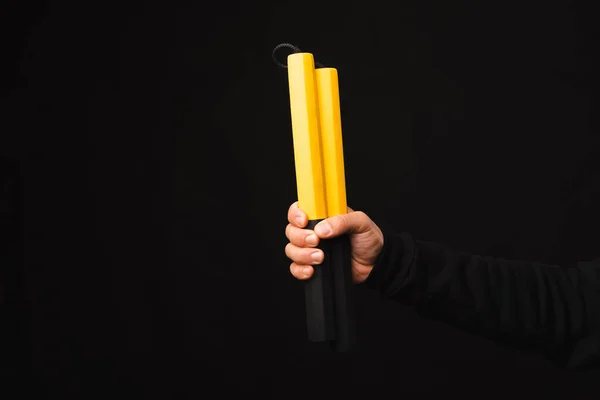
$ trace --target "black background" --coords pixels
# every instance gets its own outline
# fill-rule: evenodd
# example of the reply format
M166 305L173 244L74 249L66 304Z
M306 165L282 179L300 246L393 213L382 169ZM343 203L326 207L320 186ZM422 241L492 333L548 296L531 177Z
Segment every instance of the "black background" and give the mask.
M272 64L271 49L280 42L294 43L339 70L349 206L366 212L383 228L449 244L458 250L500 257L562 263L598 258L599 141L597 116L596 25L590 6L572 2L373 1L363 2L202 2L54 3L1 2L3 65L0 150L2 157L2 266L4 377L15 399L34 390L40 398L74 395L78 398L219 398L228 393L255 393L278 399L337 392L345 396L369 390L372 397L424 394L565 393L583 399L584 389L567 381L542 358L502 347L434 321L423 320L409 308L381 300L377 293L360 288L357 293L361 348L355 355L336 355L306 341L302 285L291 277L284 251L287 207L296 199L286 71Z

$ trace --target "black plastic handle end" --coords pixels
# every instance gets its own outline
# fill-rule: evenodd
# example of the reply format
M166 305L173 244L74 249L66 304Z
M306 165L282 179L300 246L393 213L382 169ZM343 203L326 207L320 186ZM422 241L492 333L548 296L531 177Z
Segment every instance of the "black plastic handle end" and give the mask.
M344 235L328 240L329 265L331 269L336 335L333 345L336 350L342 352L348 351L355 347L357 339L356 336L356 327L354 293L354 287L352 279L351 250L349 235Z
M330 341L335 350L341 352L348 351L354 347L356 342L355 314L353 288L351 272L351 251L349 238L346 234L339 237L321 241L318 247L325 253L324 261L319 265L314 266L314 275L305 282L305 292L308 340L315 342ZM312 229L322 220L311 220L306 229Z
M314 267L314 272L312 277L305 282L305 289L306 311L308 339L314 342L320 342L334 340L336 335L334 314L332 274L331 267L327 264L328 255L327 242L321 242L318 247L324 252L325 258L322 264ZM322 220L310 220L306 229L312 230Z

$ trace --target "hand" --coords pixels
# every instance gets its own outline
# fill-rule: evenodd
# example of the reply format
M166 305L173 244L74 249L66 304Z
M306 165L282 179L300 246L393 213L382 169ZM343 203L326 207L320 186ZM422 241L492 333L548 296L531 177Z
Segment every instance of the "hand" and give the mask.
M310 278L314 272L313 265L317 266L323 261L324 253L319 249L315 249L321 239L337 237L345 233L349 234L351 246L352 274L354 283L361 283L368 277L383 246L383 234L379 227L363 212L348 208L348 213L325 219L315 226L314 231L305 228L308 223L308 217L298 206L297 201L290 206L288 213L288 224L285 231L287 239L291 242L286 245L285 254L293 261L290 267L290 271L295 278L302 280Z

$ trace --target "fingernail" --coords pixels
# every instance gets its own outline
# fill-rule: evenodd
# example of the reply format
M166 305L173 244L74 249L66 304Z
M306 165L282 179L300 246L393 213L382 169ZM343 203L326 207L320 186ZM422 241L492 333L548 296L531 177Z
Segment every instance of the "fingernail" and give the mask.
M313 268L309 267L305 267L302 271L304 275L309 275L311 273L311 269Z
M331 229L328 223L319 223L315 228L315 232L320 236L327 236L331 233Z
M304 217L300 214L298 214L295 219L298 225L303 225L304 221Z
M305 238L305 242L310 245L316 245L318 240L317 236L313 234L310 234Z
M319 263L322 261L323 257L323 253L319 251L318 251L311 254L311 257L314 262Z

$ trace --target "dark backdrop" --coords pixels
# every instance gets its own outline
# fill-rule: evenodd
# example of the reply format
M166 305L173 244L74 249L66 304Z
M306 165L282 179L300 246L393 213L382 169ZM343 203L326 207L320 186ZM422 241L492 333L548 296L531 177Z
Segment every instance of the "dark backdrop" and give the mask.
M375 397L416 393L461 394L478 392L485 382L486 393L561 392L582 396L541 358L502 347L434 321L423 320L408 307L380 300L377 293L361 288L357 293L361 349L355 355L334 355L305 340L302 285L291 277L284 253L286 210L296 197L286 72L271 63L271 49L280 42L292 42L339 70L349 205L364 211L388 231L408 231L418 238L444 242L458 250L500 257L566 263L598 257L598 138L595 22L590 7L575 2L454 2L390 1L274 2L160 2L44 4L2 2L3 57L1 150L5 257L2 267L5 352L3 377L24 395L31 389L48 398L73 394L80 398L219 398L225 393L253 392L277 399L338 391L344 396L368 389Z

